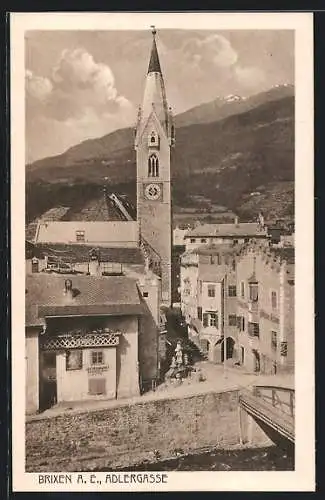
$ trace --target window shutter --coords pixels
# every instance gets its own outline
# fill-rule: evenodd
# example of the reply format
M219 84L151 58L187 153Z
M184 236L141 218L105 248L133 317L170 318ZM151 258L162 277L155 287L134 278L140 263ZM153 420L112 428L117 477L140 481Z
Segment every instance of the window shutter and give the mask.
M206 327L208 326L209 322L209 315L206 313L204 313L203 316L203 326Z
M106 379L104 378L90 378L89 381L89 394L92 395L102 395L106 394Z
M202 307L198 307L197 309L198 319L202 320Z
M280 352L281 356L286 357L287 355L287 343L288 342L284 341L282 343L281 341L280 348Z

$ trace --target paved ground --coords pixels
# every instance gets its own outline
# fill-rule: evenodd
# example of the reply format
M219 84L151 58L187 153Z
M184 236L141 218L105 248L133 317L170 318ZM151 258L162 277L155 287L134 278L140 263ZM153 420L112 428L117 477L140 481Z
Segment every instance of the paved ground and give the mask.
M279 375L267 376L255 374L250 374L244 371L239 367L215 365L207 361L201 361L195 364L196 369L200 371L204 380L200 382L196 376L186 379L179 385L171 384L163 384L157 388L155 392L151 391L141 396L128 399L101 401L86 401L61 403L47 410L41 414L28 416L27 421L43 418L48 418L60 415L66 413L79 413L132 404L139 403L151 400L180 398L213 391L219 392L238 389L252 386L256 384L281 386L294 388L294 380L292 375Z

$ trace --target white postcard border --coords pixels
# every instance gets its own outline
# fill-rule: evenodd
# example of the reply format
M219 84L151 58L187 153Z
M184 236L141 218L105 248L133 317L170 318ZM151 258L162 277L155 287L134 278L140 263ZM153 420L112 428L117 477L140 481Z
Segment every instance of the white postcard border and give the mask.
M308 13L15 13L10 15L11 47L11 181L12 329L12 483L14 491L146 491L224 491L314 491L315 486L314 331L314 288L313 175L313 15ZM295 303L296 431L295 471L287 472L272 471L260 472L167 472L168 482L163 484L104 484L105 473L97 473L96 477L102 480L102 484L76 483L77 473L73 474L74 484L61 484L43 485L38 483L39 474L25 473L25 388L24 361L25 265L25 145L24 32L28 30L131 30L148 30L153 23L159 28L226 30L230 29L295 29L295 86L296 90L295 165L296 254ZM85 472L85 478L91 475Z

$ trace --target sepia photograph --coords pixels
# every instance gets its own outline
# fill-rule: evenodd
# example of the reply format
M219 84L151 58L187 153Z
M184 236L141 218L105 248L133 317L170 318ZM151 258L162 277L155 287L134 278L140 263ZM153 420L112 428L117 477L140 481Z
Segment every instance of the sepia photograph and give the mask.
M12 101L17 98L13 112L12 134L13 208L18 213L13 225L13 289L20 289L13 301L13 447L20 431L23 453L13 453L17 471L16 489L42 491L141 489L278 489L282 482L254 484L254 472L300 472L303 464L308 486L313 487L313 243L312 225L313 173L312 128L312 67L304 58L312 48L312 17L307 14L255 14L244 15L196 14L176 14L105 14L90 23L88 15L46 14L12 14ZM218 484L218 473L246 472L241 486ZM187 487L179 478L178 472L188 472L194 483ZM198 483L195 473L207 472L210 486ZM307 50L299 52L305 38ZM19 136L21 147L13 150ZM297 463L304 448L304 461Z

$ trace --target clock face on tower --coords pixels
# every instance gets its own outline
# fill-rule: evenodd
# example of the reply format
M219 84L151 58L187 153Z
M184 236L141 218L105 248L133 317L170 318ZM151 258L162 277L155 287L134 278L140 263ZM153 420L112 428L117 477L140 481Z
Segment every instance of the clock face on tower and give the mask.
M161 192L161 188L159 184L151 183L147 185L146 184L145 190L144 190L146 198L149 200L156 200L160 198Z

